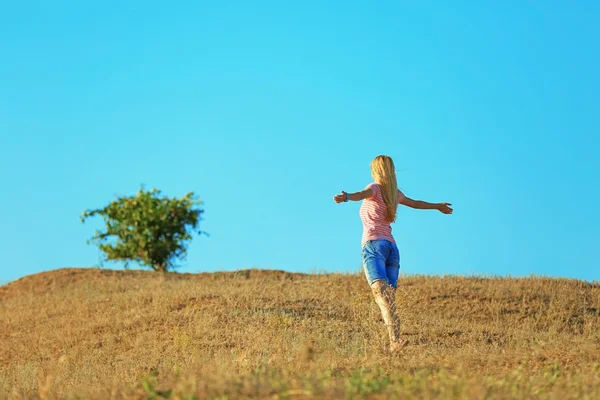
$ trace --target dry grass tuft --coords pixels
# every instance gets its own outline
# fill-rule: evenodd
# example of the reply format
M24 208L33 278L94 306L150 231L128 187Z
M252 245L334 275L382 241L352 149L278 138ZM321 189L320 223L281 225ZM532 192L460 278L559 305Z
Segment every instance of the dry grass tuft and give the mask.
M123 398L222 399L255 398L482 398L600 398L600 285L573 280L537 278L404 277L399 281L398 306L403 322L403 335L411 342L400 354L392 357L386 353L386 334L380 315L362 275L308 275L256 270L210 274L163 274L141 271L118 271L95 269L66 269L29 276L0 288L0 398Z

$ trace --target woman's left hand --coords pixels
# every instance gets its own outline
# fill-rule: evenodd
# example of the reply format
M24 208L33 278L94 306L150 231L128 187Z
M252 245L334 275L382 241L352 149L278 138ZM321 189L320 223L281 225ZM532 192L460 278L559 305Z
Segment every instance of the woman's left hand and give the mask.
M347 193L344 191L342 191L341 194L335 195L333 199L334 199L335 202L339 204L340 203L346 201L347 197Z

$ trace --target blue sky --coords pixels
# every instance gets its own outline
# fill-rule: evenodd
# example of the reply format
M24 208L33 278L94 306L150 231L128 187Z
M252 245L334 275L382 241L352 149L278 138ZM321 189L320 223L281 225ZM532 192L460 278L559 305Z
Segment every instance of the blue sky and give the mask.
M401 253L404 274L447 274L544 275L599 280L600 219L593 203L598 198L600 105L599 4L595 1L567 2L413 2L391 1L368 2L278 1L184 2L128 1L78 2L61 0L0 3L0 255L0 283L54 268L98 265L99 250L85 243L102 221L80 224L81 211L106 205L117 194L134 194L142 183L177 197L193 190L204 200L205 219L200 227L211 235L193 240L180 272L198 272L256 267L301 271L356 271L361 267L359 203L335 205L331 197L341 190L358 191L370 182L369 162L378 154L388 154L395 160L400 188L411 198L454 203L454 215L401 208L394 231Z

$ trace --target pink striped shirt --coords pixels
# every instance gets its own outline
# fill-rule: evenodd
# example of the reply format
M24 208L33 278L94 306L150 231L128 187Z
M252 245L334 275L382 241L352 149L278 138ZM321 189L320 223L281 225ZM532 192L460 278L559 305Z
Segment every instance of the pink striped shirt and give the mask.
M372 189L374 195L370 198L364 199L360 208L360 215L363 225L362 244L370 240L386 240L395 243L392 233L392 229L390 224L386 219L386 205L382 197L380 185L375 183L371 183L366 187ZM399 190L398 201L400 204L405 197L403 193Z

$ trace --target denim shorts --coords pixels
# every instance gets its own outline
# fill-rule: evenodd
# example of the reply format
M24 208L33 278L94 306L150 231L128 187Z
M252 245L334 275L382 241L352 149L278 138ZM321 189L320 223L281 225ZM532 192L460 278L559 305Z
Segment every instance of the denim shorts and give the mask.
M366 242L363 246L362 251L364 272L369 285L378 280L383 280L393 287L396 287L399 274L400 262L400 258L399 251L395 243L385 240L372 240Z

